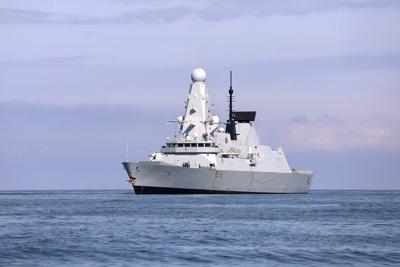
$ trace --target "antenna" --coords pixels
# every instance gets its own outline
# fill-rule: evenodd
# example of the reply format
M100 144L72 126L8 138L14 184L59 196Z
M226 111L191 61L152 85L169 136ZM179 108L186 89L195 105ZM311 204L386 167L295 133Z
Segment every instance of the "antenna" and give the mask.
M126 144L126 162L130 161L128 160L129 154L129 143L127 139Z
M232 89L232 71L230 71L230 89Z

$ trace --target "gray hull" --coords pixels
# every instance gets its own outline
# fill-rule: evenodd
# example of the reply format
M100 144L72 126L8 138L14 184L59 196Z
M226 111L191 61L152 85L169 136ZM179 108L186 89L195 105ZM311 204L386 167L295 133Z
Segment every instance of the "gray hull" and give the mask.
M237 171L227 170L218 170L210 168L190 168L161 164L157 162L144 161L139 163L129 162L123 162L123 165L128 173L134 188L136 194L175 194L196 193L205 194L210 193L214 194L219 193L261 193L265 194L270 193L307 193L310 187L312 180L312 174L299 172L285 173Z

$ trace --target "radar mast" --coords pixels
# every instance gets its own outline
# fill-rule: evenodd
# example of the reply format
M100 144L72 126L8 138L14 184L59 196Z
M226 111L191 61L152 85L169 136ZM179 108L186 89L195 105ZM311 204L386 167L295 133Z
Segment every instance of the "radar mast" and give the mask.
M226 132L230 134L231 138L231 140L237 140L237 137L235 123L233 112L233 97L232 78L232 71L230 71L230 80L229 99L229 118L226 127Z

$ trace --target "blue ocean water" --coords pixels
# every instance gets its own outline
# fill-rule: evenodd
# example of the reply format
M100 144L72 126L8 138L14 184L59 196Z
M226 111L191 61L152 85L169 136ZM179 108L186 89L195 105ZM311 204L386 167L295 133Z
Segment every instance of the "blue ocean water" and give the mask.
M0 266L58 266L62 265L115 266L146 266L171 265L228 266L305 265L310 266L333 265L387 265L400 266L400 191L312 191L308 194L289 195L136 195L128 191L0 191Z

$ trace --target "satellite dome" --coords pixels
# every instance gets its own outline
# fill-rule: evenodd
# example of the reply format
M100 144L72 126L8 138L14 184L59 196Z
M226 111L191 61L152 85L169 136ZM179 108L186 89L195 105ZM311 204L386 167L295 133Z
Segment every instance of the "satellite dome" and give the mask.
M204 82L206 79L206 72L201 68L197 68L195 69L194 69L191 75L191 78L193 82Z

